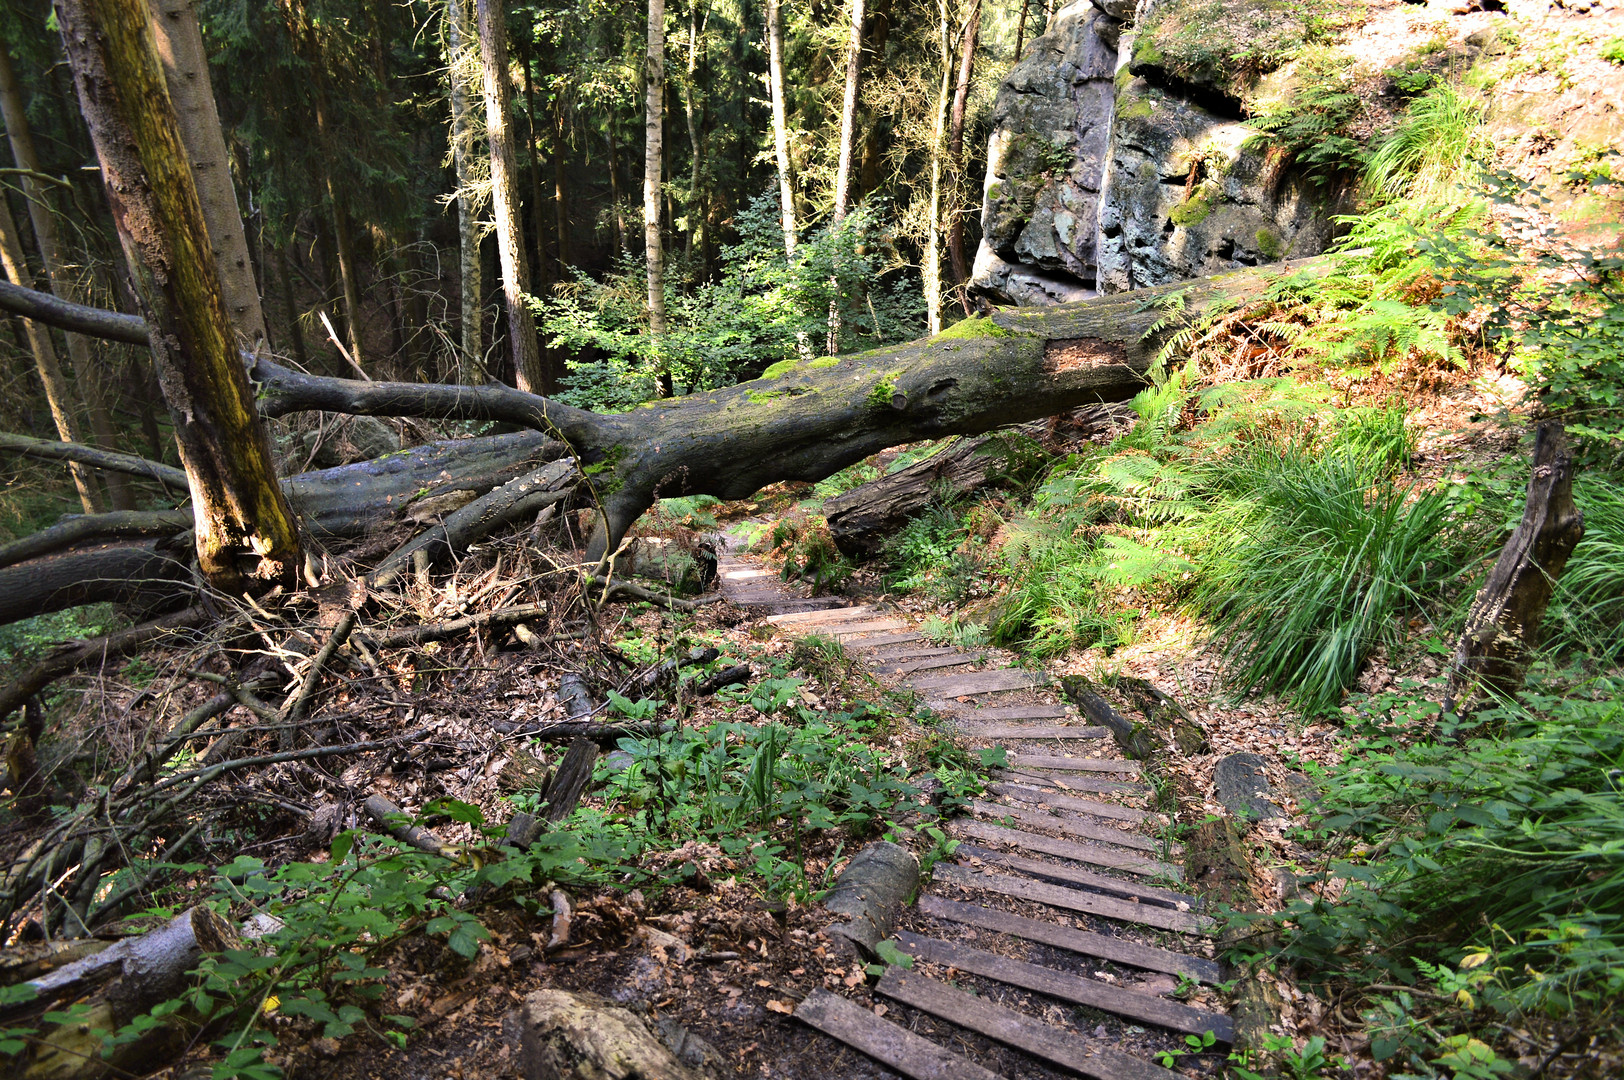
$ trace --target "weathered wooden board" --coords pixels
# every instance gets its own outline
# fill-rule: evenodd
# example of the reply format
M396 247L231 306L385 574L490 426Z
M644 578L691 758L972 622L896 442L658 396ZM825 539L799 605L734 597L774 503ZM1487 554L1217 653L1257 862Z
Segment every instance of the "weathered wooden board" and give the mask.
M1016 720L1057 719L1076 716L1073 711L1062 705L1027 704L977 708L973 704L965 705L954 703L963 720Z
M1234 1040L1234 1022L1226 1015L1189 1006L1154 995L1118 987L1095 980L1004 957L987 951L901 931L896 935L903 950L922 960L945 965L1011 985L1187 1034L1201 1035L1210 1030L1219 1042L1229 1044Z
M892 967L878 983L877 993L1004 1043L1095 1080L1181 1080L1179 1074L1060 1029L919 974Z
M918 910L927 915L1014 936L1027 940L1142 969L1183 976L1210 984L1222 982L1223 968L1217 961L1144 945L1123 939L1085 931L1044 920L1029 918L960 901L924 894L919 897Z
M876 674L906 674L923 670L931 670L956 667L981 662L982 657L956 652L952 652L943 655L907 661L893 661L885 660L873 662L870 667Z
M952 826L956 833L995 843L1003 844L1022 850L1124 871L1129 873L1177 881L1182 879L1182 871L1176 866L1108 844L1093 844L1059 839L968 819L961 819ZM1179 900L1191 903L1191 898L1180 895Z
M1146 885L1141 879L1121 878L1067 863L1046 862L1009 852L1003 852L970 843L963 843L955 850L961 865L1007 869L1029 877L1084 888L1133 903L1159 905L1180 910L1194 910L1199 899L1167 889Z
M870 663L900 663L942 655L954 654L960 651L954 648L932 646L927 643L921 644L905 644L877 647L866 650ZM853 644L868 644L865 639Z
M817 612L797 613L769 616L765 621L771 624L787 628L800 628L823 625L833 622L854 621L860 618L870 618L883 615L878 609L869 605L855 605Z
M1142 784L1121 782L1081 773L1058 775L1051 773L1041 773L1018 768L998 771L1001 777L1025 783L1046 785L1062 791L1093 793L1097 794L1127 792L1142 794L1149 792L1148 786Z
M1000 669L969 674L920 677L908 680L907 685L916 690L929 693L933 697L951 697L1016 690L1042 686L1047 683L1047 676L1015 669Z
M848 652L864 652L892 645L926 640L923 635L916 632L900 632L898 633L879 633L872 636L854 638L843 643Z
M1072 727L1049 725L1043 726L1006 723L988 723L961 720L954 724L961 734L988 740L1090 740L1105 737L1109 733L1102 727L1081 725Z
M933 867L933 878L967 888L982 889L1021 899L1106 918L1180 932L1207 935L1214 929L1211 921L1195 914L1148 904L1138 904L1098 894L1049 884L1024 877L1005 874L977 873L964 866L938 863Z
M1000 1080L995 1074L905 1029L878 1017L872 1012L824 989L814 989L794 1011L796 1018L864 1053L914 1080Z
M1012 753L1007 756L1011 764L1023 767L1061 771L1117 773L1139 775L1141 771L1139 763L1132 760L1018 753Z
M1027 802L1107 818L1132 822L1159 821L1159 816L1150 812L1120 805L1078 798L1026 785L1010 783L995 783L987 785L991 793L1006 795Z
M834 636L844 642L848 636L907 628L909 624L905 621L892 618L883 618L872 620L841 624L820 629L815 632Z
M1118 828L1092 817L1061 817L1020 806L1008 806L977 800L971 803L972 811L986 817L1001 819L1007 818L1032 827L1049 829L1069 835L1137 850L1155 852L1162 846L1152 837ZM1176 855L1180 850L1176 845L1171 851Z

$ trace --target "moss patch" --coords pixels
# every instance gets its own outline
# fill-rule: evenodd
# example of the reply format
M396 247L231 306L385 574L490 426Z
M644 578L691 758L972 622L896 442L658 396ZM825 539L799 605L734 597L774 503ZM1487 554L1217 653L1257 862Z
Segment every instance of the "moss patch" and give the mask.
M1258 250L1262 255L1271 260L1278 260L1284 252L1285 248L1282 238L1272 230L1266 227L1258 230L1255 237Z
M1169 215L1170 219L1175 226L1188 227L1199 223L1209 216L1214 207L1208 196L1200 195L1182 202L1173 208Z
M1129 71L1161 83L1193 85L1237 98L1261 75L1285 65L1308 46L1332 42L1361 16L1356 6L1336 0L1171 0L1154 8L1135 40Z
M762 374L761 378L766 379L778 378L790 373L799 363L799 359L791 358L776 363L767 368Z
M888 376L877 383L865 398L865 405L871 409L887 409L892 407L892 400L896 392L896 385L894 377Z
M956 322L933 337L932 341L979 339L988 338L1007 338L1016 336L1016 332L995 322L989 317L976 317L972 316Z
M840 357L826 356L813 359L808 365L809 369L816 370L831 368L837 366L840 362Z
M1153 115L1153 107L1151 101L1145 96L1119 107L1118 116L1123 119L1131 120L1148 119Z

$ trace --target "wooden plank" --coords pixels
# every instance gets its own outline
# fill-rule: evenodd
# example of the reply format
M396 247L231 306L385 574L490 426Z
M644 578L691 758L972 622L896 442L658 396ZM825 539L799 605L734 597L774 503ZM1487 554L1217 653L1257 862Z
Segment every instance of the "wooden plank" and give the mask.
M1105 737L1109 732L1103 727L1078 725L1070 727L1049 725L1045 726L1002 723L985 723L961 720L954 724L961 733L979 738L991 740L1091 740Z
M1013 764L1029 768L1049 769L1059 771L1098 772L1115 772L1139 775L1142 770L1138 762L1122 759L1116 759L1030 754L1008 754L1008 760Z
M905 632L901 633L881 633L871 637L859 638L846 642L847 651L862 652L892 645L926 640L923 635L916 632Z
M794 1010L796 1018L915 1080L999 1080L995 1074L897 1025L875 1016L873 1012L819 987L814 990Z
M1025 672L1018 669L1001 669L961 675L950 675L914 678L907 681L908 687L937 697L951 697L1026 689L1046 685L1047 676Z
M1136 874L1180 880L1183 874L1177 867L1109 844L1093 844L1064 840L967 819L960 819L953 824L956 831L986 841L1008 845L1023 850L1125 871ZM1193 898L1180 894L1168 903L1182 902L1193 903ZM1147 892L1139 892L1135 895L1146 896Z
M871 664L872 670L879 674L906 674L911 672L955 667L980 662L983 658L962 653L953 652L943 655L908 661L881 661Z
M764 569L741 566L740 568L723 570L719 569L718 577L724 581L730 582L772 577L777 576Z
M1227 1015L1189 1006L1153 994L1117 987L1103 982L1012 959L983 950L900 931L897 937L903 949L919 959L952 967L1021 988L1187 1034L1201 1035L1210 1030L1221 1044L1234 1043L1234 1023Z
M958 653L957 648L932 646L927 644L905 644L890 646L881 646L866 650L872 662L900 663L918 659Z
M1061 1029L919 974L891 967L875 989L877 993L1096 1080L1182 1080L1179 1074Z
M1092 793L1096 794L1126 792L1144 794L1151 790L1147 785L1116 781L1083 774L1069 774L1062 777L1019 769L1007 769L998 771L1003 778L1029 784L1046 784L1063 791Z
M978 720L1014 720L1075 718L1076 713L1062 705L1025 704L1018 705L977 708L973 706L958 706L965 719Z
M1029 918L960 901L924 894L919 897L918 909L926 915L1006 934L1058 948L1142 969L1178 975L1210 984L1222 982L1223 968L1217 961L1144 945L1121 938L1092 933L1044 920Z
M892 618L880 619L837 625L818 632L830 634L843 641L853 635L905 628L909 625L906 621Z
M847 605L839 608L817 612L795 613L773 616L766 619L768 623L785 627L801 627L876 615L879 610L869 605Z
M1134 903L1152 903L1167 907L1176 907L1182 903L1187 911L1196 906L1197 899L1173 891L1143 884L1142 879L1118 878L1069 863L1056 863L1028 858L1015 853L1000 851L970 843L961 843L954 851L961 864L979 868L991 866L1009 870L1028 877L1087 889Z
M988 791L1028 802L1059 809L1065 809L1100 817L1137 823L1148 821L1160 821L1160 816L1140 809L1092 800L1077 798L1027 785L1010 783L993 783L988 785Z
M1180 932L1206 935L1210 933L1214 923L1198 915L1157 906L1140 904L1006 874L978 873L960 865L937 863L933 868L933 877L965 888L982 889L1021 899L1106 918Z
M1007 818L1031 827L1049 829L1076 837L1143 851L1156 852L1163 847L1155 838L1116 827L1089 817L1060 817L1020 806L1008 806L976 800L971 803L972 811L985 817L1001 819ZM1182 853L1180 845L1174 845L1168 850L1176 856Z

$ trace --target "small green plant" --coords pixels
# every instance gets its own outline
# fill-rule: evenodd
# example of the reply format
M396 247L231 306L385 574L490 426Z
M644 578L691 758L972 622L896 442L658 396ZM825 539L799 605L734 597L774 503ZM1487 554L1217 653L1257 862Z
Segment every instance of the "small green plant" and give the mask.
M1612 37L1601 43L1598 49L1598 56L1609 63L1620 66L1624 66L1624 37Z
M1401 197L1435 199L1458 187L1474 161L1484 156L1492 147L1481 131L1485 116L1484 104L1449 83L1438 83L1410 103L1397 130L1371 156L1365 175L1366 190L1382 198Z
M1328 50L1312 50L1299 61L1299 86L1288 98L1257 113L1246 122L1257 133L1254 139L1267 145L1273 167L1277 172L1292 162L1315 183L1321 186L1357 172L1364 167L1366 149L1363 140L1354 132L1365 107L1353 86L1354 68L1351 59L1340 53Z
M1184 1037L1185 1049L1161 1051L1158 1055L1158 1062L1163 1068L1170 1069L1177 1067L1179 1060L1184 1057L1208 1052L1216 1044L1216 1036L1211 1030L1199 1035L1190 1034Z

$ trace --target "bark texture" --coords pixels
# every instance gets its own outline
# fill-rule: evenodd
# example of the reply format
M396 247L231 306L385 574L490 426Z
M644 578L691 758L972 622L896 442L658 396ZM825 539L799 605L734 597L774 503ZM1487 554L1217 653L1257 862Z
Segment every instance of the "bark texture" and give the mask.
M191 0L148 0L166 82L176 113L181 141L185 147L220 279L223 301L234 326L249 349L267 337L261 299L231 176L229 158L213 94L199 24Z
M291 510L276 480L268 438L259 418L221 294L214 259L154 41L148 9L141 0L63 0L56 7L81 106L98 153L120 237L140 295L149 312L150 345L192 491L199 567L212 585L229 592L295 581L301 553Z
M838 226L846 215L849 205L850 181L858 99L860 87L863 37L865 22L865 0L851 0L848 48L841 118L841 127L832 219L833 226Z
M1562 424L1549 420L1539 425L1523 518L1501 552L1487 580L1474 601L1456 649L1444 707L1450 712L1468 703L1479 690L1506 696L1518 690L1529 654L1538 643L1541 622L1556 583L1584 532L1583 516L1572 498L1572 457Z
M502 272L508 330L517 386L524 391L538 394L553 391L543 370L533 315L529 306L530 276L523 242L517 192L517 166L509 112L510 96L506 23L501 0L476 0L491 171L492 200Z
M963 148L968 96L973 75L975 54L978 44L982 9L980 0L971 0L960 42L960 54L950 118L948 153L954 191L959 190L963 172ZM965 254L964 233L964 212L956 204L950 211L952 217L949 227L949 248L955 286L962 286L969 280L969 265ZM965 314L970 314L967 293L961 293Z
M781 221L787 258L793 258L798 242L798 231L795 203L795 178L789 149L783 65L783 33L780 0L766 0L765 15L769 65L768 69L770 100L779 188Z
M959 439L921 461L870 482L825 502L824 512L833 541L846 556L865 557L876 554L886 539L926 508L944 487L955 492L968 492L983 486L998 472L998 457L988 453L988 439Z
M649 0L645 65L645 157L643 202L649 326L649 334L657 340L665 331L664 270L661 225L661 194L663 151L663 121L665 82L664 61L665 41L664 30L665 0Z
M462 357L460 381L478 383L483 356L482 313L482 277L473 156L473 123L464 76L470 35L465 0L446 0L446 26L445 35L452 121L451 142L457 185L461 316L460 320Z

